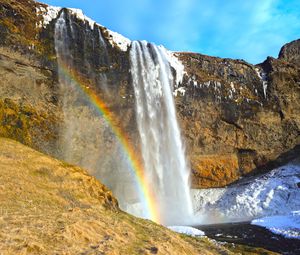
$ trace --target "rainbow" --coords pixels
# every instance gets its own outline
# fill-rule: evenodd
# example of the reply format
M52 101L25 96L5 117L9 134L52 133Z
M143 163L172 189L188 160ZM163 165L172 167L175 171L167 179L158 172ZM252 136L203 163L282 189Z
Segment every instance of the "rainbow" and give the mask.
M68 66L60 60L59 63L59 71L66 77L72 80L78 89L86 95L90 102L97 111L105 120L110 127L113 132L121 145L127 157L135 176L139 193L147 210L145 217L157 223L161 223L161 221L157 204L155 197L145 176L145 173L143 165L137 156L127 134L121 130L121 129L117 124L117 118L113 112L109 108L101 98L88 86L88 82L85 82L79 74L74 71L69 70Z

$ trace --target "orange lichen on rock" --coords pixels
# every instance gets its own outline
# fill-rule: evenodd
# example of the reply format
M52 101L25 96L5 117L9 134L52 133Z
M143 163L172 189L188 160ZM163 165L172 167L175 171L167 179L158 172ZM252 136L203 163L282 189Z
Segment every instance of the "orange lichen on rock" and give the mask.
M193 186L199 188L220 187L224 186L239 178L238 171L239 167L238 158L235 154L230 154L226 155L210 155L195 157L193 158L192 163L193 174L192 183Z

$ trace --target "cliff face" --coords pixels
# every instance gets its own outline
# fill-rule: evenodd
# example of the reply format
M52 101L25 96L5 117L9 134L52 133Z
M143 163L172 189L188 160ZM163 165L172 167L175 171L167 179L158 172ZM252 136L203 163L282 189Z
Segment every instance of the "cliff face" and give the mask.
M0 99L2 125L0 131L1 136L10 137L32 147L60 158L63 158L59 143L59 138L64 121L63 102L65 95L59 83L57 58L55 50L54 32L56 20L62 12L65 12L69 28L67 32L70 40L70 57L74 74L69 74L75 77L82 86L90 87L115 115L114 125L119 127L131 137L136 137L136 126L134 116L134 101L133 92L130 82L128 52L122 51L114 42L110 43L112 35L106 28L96 25L94 30L89 23L82 19L76 10L49 8L45 5L30 1L14 1L6 0L1 2L0 23L1 88ZM71 24L74 31L70 31Z
M191 53L174 53L173 57L178 58L183 64L185 73L182 82L175 85L174 92L177 110L182 132L186 142L186 148L193 172L192 181L195 188L224 186L237 180L242 176L272 167L299 155L300 131L300 93L299 40L283 46L278 59L269 58L261 64L255 66L240 60L224 59ZM25 144L54 156L64 159L58 143L64 118L62 107L64 96L58 82L58 66L55 52L54 37L55 22L63 11L69 26L68 34L72 46L70 52L73 69L82 84L93 89L115 115L114 124L126 132L138 153L139 142L135 118L134 94L131 82L129 54L129 42L101 26L92 24L75 10L47 9L47 6L33 1L23 1L3 0L0 5L0 71L1 75L0 86L0 135L18 140ZM102 138L105 146L112 146L111 137Z
M185 66L188 74L185 78L184 83L181 85L186 92L177 99L177 104L184 135L187 139L188 155L190 155L195 178L193 179L195 187L222 186L256 170L272 168L278 163L290 160L290 158L299 155L300 95L300 69L296 62L288 62L288 56L277 59L269 58L263 63L256 66L251 65L243 61L216 58L190 53L178 53ZM282 51L291 52L296 47L292 44L284 46ZM294 54L293 60L297 58Z
M300 39L293 41L283 46L279 54L279 59L281 59L288 62L291 62L296 65L299 65L300 61Z

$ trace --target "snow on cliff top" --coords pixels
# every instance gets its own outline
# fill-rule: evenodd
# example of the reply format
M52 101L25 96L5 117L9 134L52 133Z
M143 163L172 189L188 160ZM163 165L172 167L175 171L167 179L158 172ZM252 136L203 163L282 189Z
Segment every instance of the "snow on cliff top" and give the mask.
M182 84L184 74L186 74L185 69L184 71L184 66L180 60L178 59L177 54L177 53L171 51L167 51L167 57L169 62L172 68L173 67L176 71L176 81L177 87L181 82Z
M127 38L116 32L115 32L108 29L107 30L109 36L108 40L113 47L116 45L123 51L127 51L127 50L131 43L131 42L132 41ZM69 8L76 17L81 20L86 21L88 22L91 28L92 29L93 29L95 24L96 24L101 27L103 27L103 26L97 23L85 15L84 14L82 10L80 9Z
M84 14L82 10L81 9L69 8L68 8L72 13L74 15L79 19L83 21L88 22L89 25L91 29L93 29L95 24L97 23L85 15Z
M36 8L37 14L38 14L42 15L43 19L37 26L46 28L49 23L54 19L57 18L59 11L63 8L59 7L49 6L46 7L40 6ZM113 47L116 45L123 51L127 51L127 50L131 43L131 41L127 38L117 33L107 29L108 34L109 38L107 38L110 43ZM99 26L99 27L103 27L103 26L97 23L85 15L81 9L69 8L67 8L76 18L88 23L91 29L94 29L95 24Z
M43 27L46 28L46 27L51 21L57 17L59 12L61 9L61 7L48 6L46 7L40 6L36 8L36 10L37 14L41 14L43 17L43 21L40 21L40 23L36 25L39 27Z
M127 38L116 32L110 31L112 30L107 30L109 35L109 37L108 39L112 46L114 46L115 43L122 51L127 51L127 50L131 43L131 42L132 41Z
M42 28L46 28L53 19L56 19L59 13L62 8L61 7L49 6L44 7L40 6L36 8L36 13L43 16L43 20L38 23L37 26ZM118 33L105 28L108 34L108 38L106 38L113 47L117 46L121 51L127 51L129 46L131 45L131 40L125 37ZM167 57L170 64L176 71L176 82L177 86L182 83L183 77L185 73L183 64L181 62L177 57L175 52L169 51L167 49ZM79 19L89 24L90 28L94 30L95 24L100 27L104 28L103 26L97 23L85 15L81 9L67 8L71 13Z

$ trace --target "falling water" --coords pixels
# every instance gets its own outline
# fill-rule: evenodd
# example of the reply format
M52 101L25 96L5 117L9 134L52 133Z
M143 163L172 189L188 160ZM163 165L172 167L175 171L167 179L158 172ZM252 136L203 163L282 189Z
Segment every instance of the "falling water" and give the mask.
M68 25L66 21L67 15L63 10L60 15L56 23L55 30L55 47L58 60L59 69L58 70L62 108L64 122L61 128L60 141L60 146L61 156L65 161L83 166L93 170L97 167L98 153L94 153L101 141L101 134L103 131L101 128L104 124L103 120L96 118L96 115L92 108L88 106L87 101L81 91L77 89L76 85L69 75L66 74L64 69L72 70L74 65L70 48L70 43L74 35L74 29L70 21ZM91 132L95 130L95 134Z
M172 91L174 82L169 63L167 59L167 53L165 49L143 41L144 42L133 42L130 53L132 77L136 101L136 114L141 143L142 154L145 168L146 176L152 188L163 224L169 225L189 223L192 216L192 205L190 195L188 179L189 179L189 172L186 161L175 109Z
M70 163L78 165L88 170L88 172L98 178L113 191L114 195L118 198L120 206L126 211L127 205L136 203L140 201L140 197L135 190L135 180L132 172L128 171L130 167L127 158L110 127L103 118L97 113L84 93L81 92L76 83L66 72L73 71L77 68L74 63L72 47L77 40L75 31L76 27L72 25L71 17L66 11L62 11L56 22L55 29L55 46L59 68L58 72L60 88L61 102L64 123L62 124L59 141L60 153L58 157ZM107 64L108 60L108 54L104 40L99 29L99 47L102 47L102 54L99 56L101 64ZM106 75L101 72L98 77L96 86L100 87L105 94L109 93ZM89 67L88 72L89 77L94 77L93 71L87 59L82 59L82 63ZM85 40L90 40L86 36Z
M192 213L192 207L189 192L188 178L189 176L179 129L173 100L172 89L174 81L166 55L166 49L144 42L133 42L130 54L134 91L136 99L136 113L146 177L151 186L159 212L161 223L168 225L189 223ZM120 145L102 117L97 114L84 94L79 90L74 80L65 74L65 70L59 69L59 81L61 89L62 103L62 108L64 116L64 123L61 129L60 141L61 157L65 161L82 166L108 186L118 198L121 208L137 216L147 217L148 213L143 200L138 191L135 178L129 169L130 167ZM74 50L72 45L76 44L76 27L72 25L71 17L67 11L62 11L56 22L55 31L55 47L59 66L63 66L69 70L76 70L76 65L73 59ZM85 66L86 74L94 80L101 81L96 85L101 88L104 94L109 97L110 90L108 86L106 76L101 73L96 75L84 51L82 62ZM107 51L106 43L102 37L99 27L99 38L98 45L101 49L99 59L100 63L109 64L109 55ZM95 42L93 37L91 44L95 49ZM86 37L84 43L89 43L89 37ZM89 35L89 28L84 32Z

